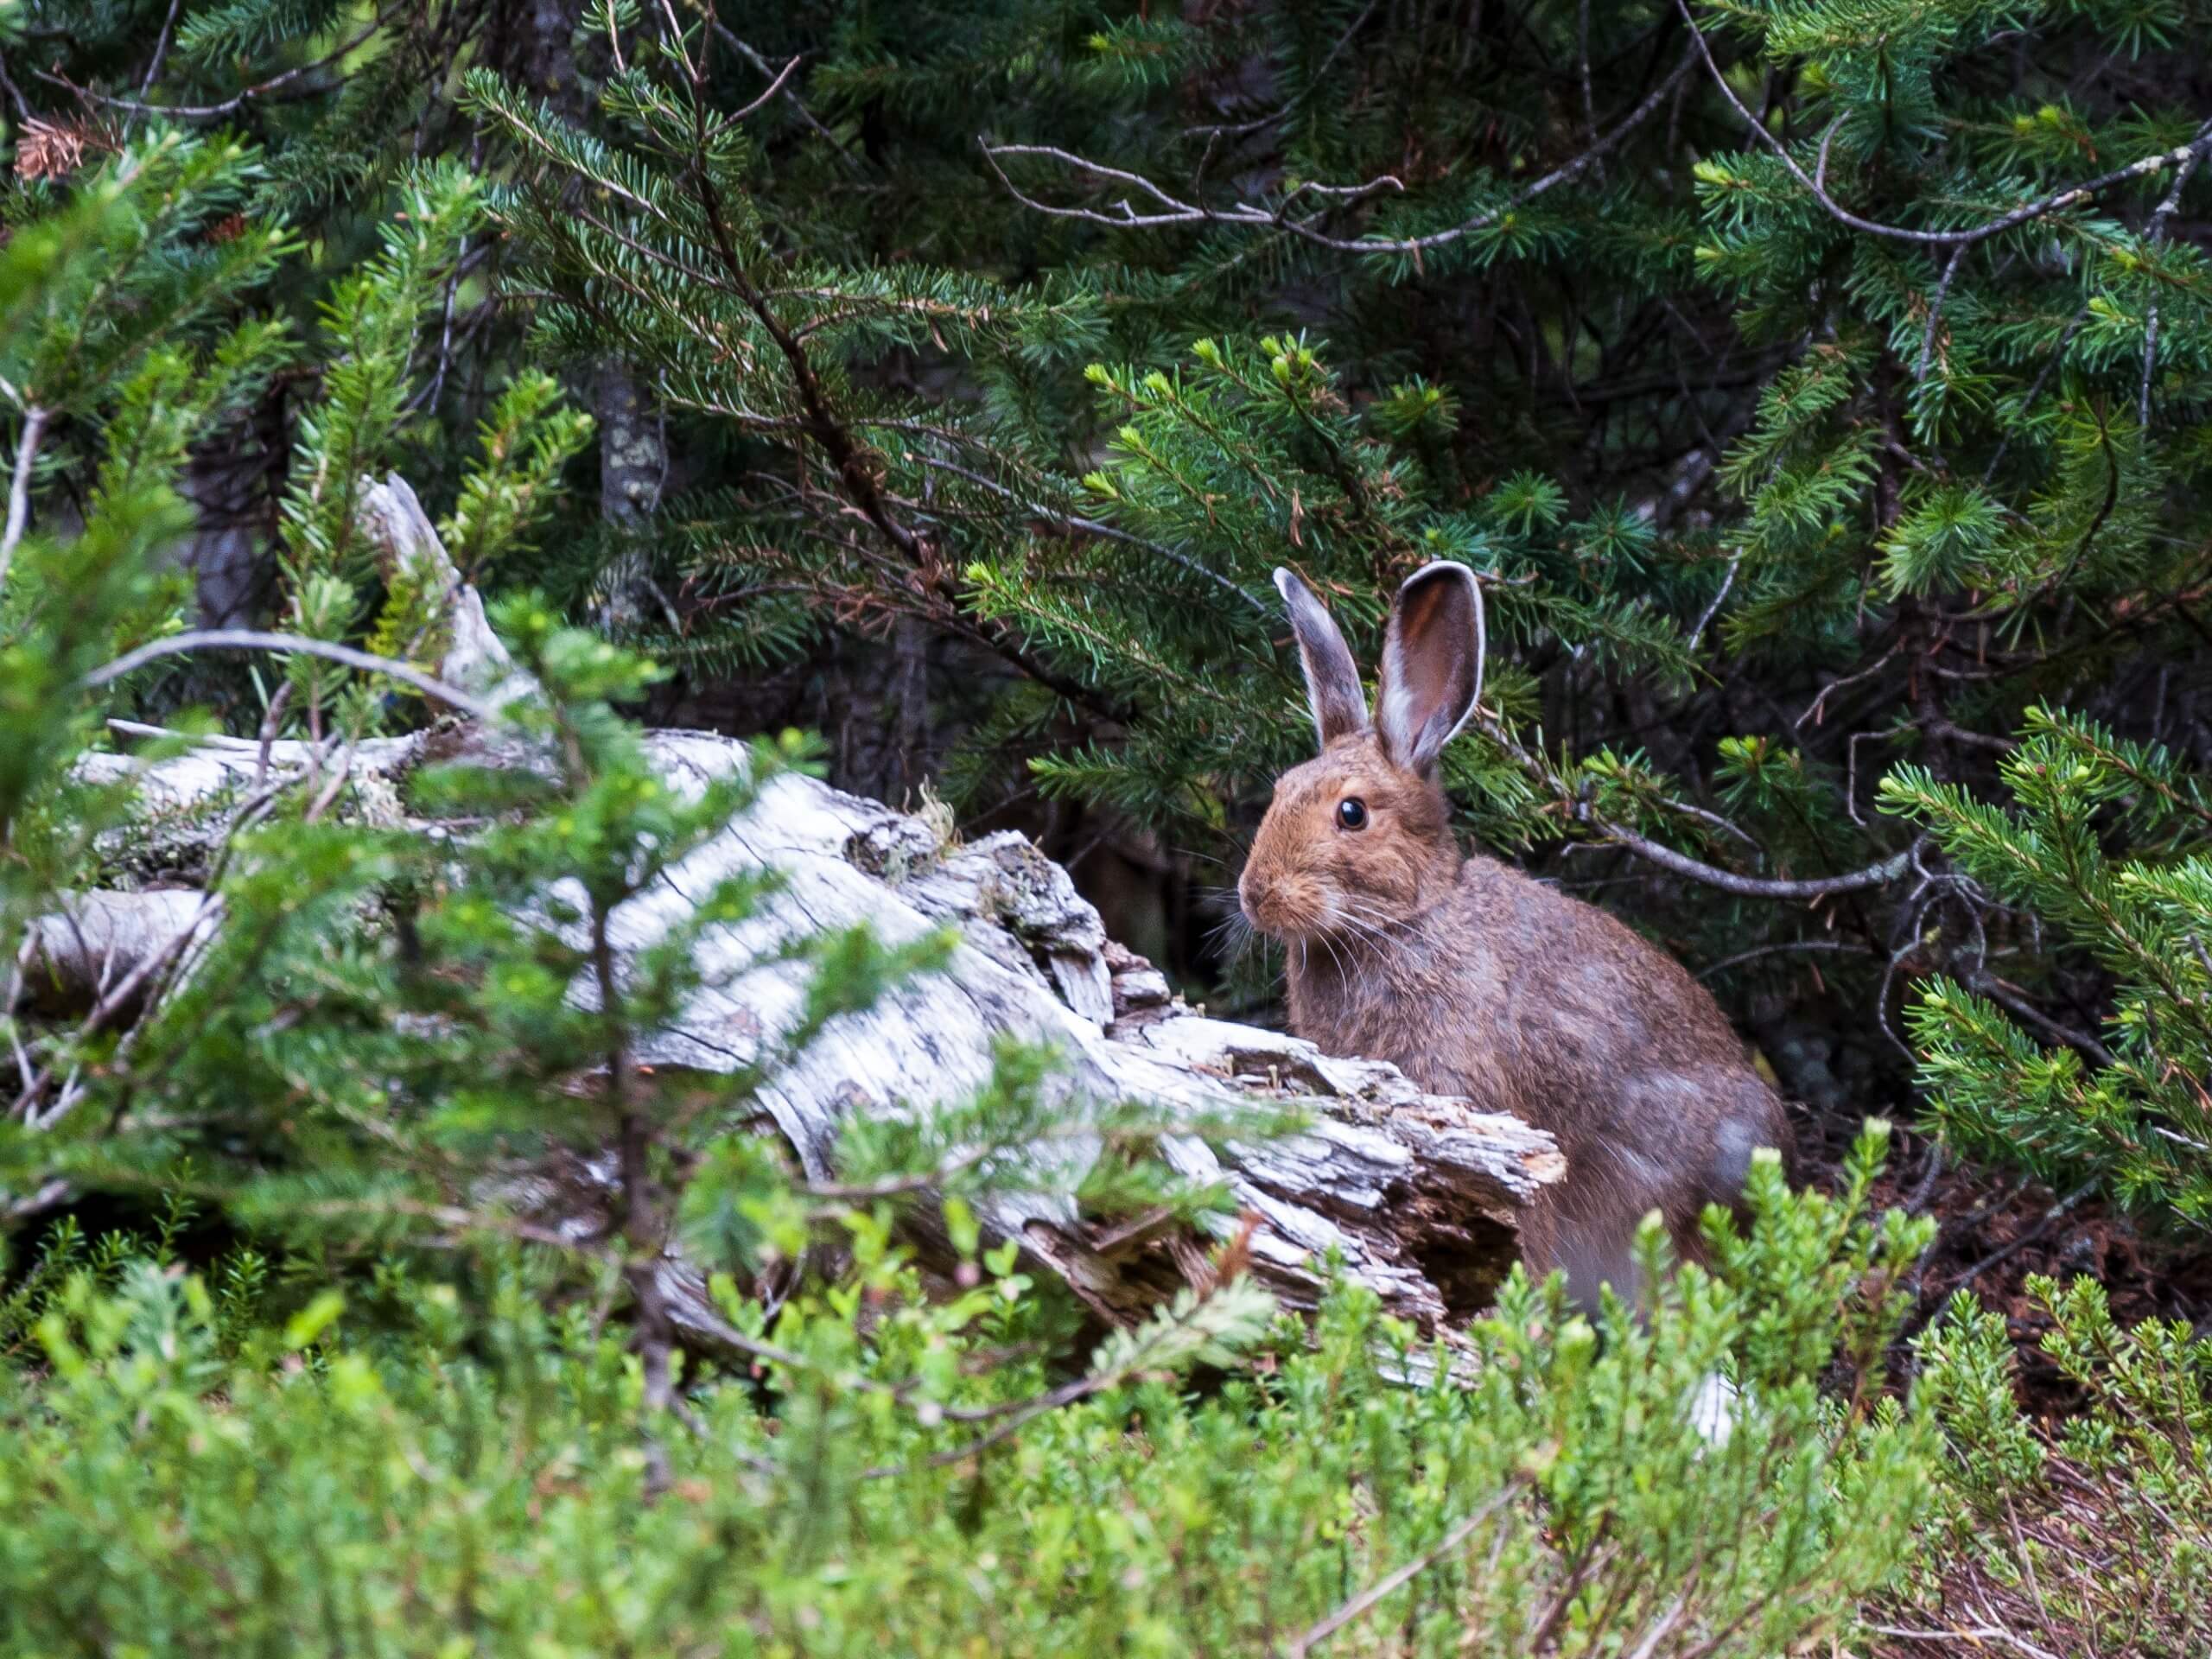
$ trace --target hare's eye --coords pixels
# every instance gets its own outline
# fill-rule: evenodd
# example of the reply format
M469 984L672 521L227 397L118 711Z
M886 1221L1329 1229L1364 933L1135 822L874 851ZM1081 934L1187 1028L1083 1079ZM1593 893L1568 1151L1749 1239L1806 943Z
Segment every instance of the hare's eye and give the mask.
M1363 829L1369 821L1368 811L1363 801L1357 798L1346 798L1338 804L1336 815L1340 826L1348 830L1358 830Z

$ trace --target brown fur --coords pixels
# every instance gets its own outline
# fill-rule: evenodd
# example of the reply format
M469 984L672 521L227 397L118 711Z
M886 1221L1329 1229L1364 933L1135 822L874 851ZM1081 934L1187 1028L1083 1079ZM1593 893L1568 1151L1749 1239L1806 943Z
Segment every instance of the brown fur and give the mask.
M1792 1148L1783 1107L1710 995L1676 962L1610 915L1486 857L1463 858L1449 828L1447 803L1433 774L1408 771L1392 757L1389 734L1366 728L1332 734L1321 755L1281 777L1238 888L1248 918L1287 945L1292 1028L1330 1053L1388 1058L1428 1091L1468 1096L1486 1109L1510 1110L1555 1135L1568 1161L1568 1174L1523 1220L1524 1254L1535 1273L1564 1268L1576 1300L1594 1306L1600 1281L1634 1300L1633 1234L1646 1212L1660 1211L1681 1255L1699 1255L1698 1215L1707 1203L1737 1205L1754 1147ZM1364 802L1370 821L1357 831L1339 825L1337 807L1349 796Z

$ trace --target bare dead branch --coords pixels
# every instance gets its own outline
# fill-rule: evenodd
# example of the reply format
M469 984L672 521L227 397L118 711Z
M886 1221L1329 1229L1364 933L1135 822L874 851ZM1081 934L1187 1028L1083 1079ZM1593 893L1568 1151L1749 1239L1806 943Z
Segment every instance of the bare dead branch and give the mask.
M1799 880L1746 876L1708 865L1644 837L1598 813L1586 799L1577 798L1544 760L1523 749L1495 719L1478 709L1469 724L1500 747L1541 788L1566 804L1575 821L1595 830L1611 842L1675 874L1742 897L1783 899L1815 899L1886 885L1910 869L1914 852L1911 849L1864 868L1833 876Z
M1314 228L1325 213L1366 200L1387 189L1403 190L1402 183L1389 175L1355 186L1299 186L1272 209L1244 202L1229 208L1215 208L1175 197L1141 175L1111 167L1052 146L991 143L979 136L978 143L995 175L1021 205L1052 217L1081 219L1120 229L1145 229L1196 224L1235 226L1286 232L1317 245L1347 253L1414 255L1452 244L1488 226L1591 168L1649 118L1694 67L1695 57L1687 54L1664 79L1607 133L1569 160L1501 203L1443 231L1408 238L1334 237ZM1015 186L998 162L1006 155L1050 158L1094 177L1130 185L1158 205L1160 212L1139 212L1122 200L1119 215L1090 208L1057 207L1033 199ZM1303 218L1291 218L1287 211L1300 193L1328 197L1331 207Z
M27 528L30 480L38 450L52 412L34 404L26 409L9 495L4 531L0 531L0 589L3 589L14 553Z
M1902 853L1861 869L1834 876L1798 880L1748 877L1707 865L1649 840L1586 809L1580 816L1609 840L1649 861L1702 884L1745 897L1783 899L1815 899L1886 885L1904 873L1910 864L1910 853Z
M78 683L80 689L98 689L156 659L201 651L251 651L314 656L360 671L385 675L484 721L497 721L501 713L494 705L448 684L411 665L335 643L294 635L250 630L194 630L150 642L92 671Z

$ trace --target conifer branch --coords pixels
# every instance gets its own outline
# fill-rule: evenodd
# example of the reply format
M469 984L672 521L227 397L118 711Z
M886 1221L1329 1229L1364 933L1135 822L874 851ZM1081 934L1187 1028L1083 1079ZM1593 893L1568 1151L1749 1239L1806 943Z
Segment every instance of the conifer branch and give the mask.
M1820 180L1806 173L1783 141L1741 100L1716 60L1686 0L1675 2L1711 78L1750 130L1832 218L1851 228L1889 239L1930 246L1954 247L1974 245L2050 213L2083 204L2109 187L2184 164L2192 168L2212 143L2212 123L2186 143L2047 194L1980 225L1956 231L1929 231L1885 224L1856 214L1836 201Z
M804 430L826 454L848 498L882 537L904 556L926 588L938 595L957 616L958 603L950 574L895 510L869 462L868 454L836 414L804 342L779 317L739 253L699 136L696 138L690 171L727 283L781 353L798 395ZM968 630L1036 681L1076 704L1111 718L1126 718L1126 711L1113 709L1090 688L1050 668L1001 631L967 625ZM692 69L694 111L703 114L705 92L702 70Z

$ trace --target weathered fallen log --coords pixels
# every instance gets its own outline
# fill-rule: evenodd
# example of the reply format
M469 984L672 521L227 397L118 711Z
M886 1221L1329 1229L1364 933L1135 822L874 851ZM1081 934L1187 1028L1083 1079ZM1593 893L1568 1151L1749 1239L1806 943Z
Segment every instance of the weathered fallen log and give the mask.
M685 894L741 869L771 866L785 886L760 921L710 938L736 969L793 934L863 921L889 941L950 925L962 940L946 971L918 978L865 1014L842 1020L770 1084L764 1102L810 1176L831 1179L836 1138L848 1115L963 1096L985 1082L999 1037L1051 1041L1066 1059L1058 1086L1072 1103L1138 1099L1195 1116L1244 1103L1294 1099L1312 1120L1306 1132L1217 1155L1196 1139L1169 1138L1164 1154L1185 1175L1224 1181L1259 1223L1252 1238L1254 1271L1294 1306L1312 1304L1318 1258L1332 1249L1395 1311L1433 1326L1479 1308L1515 1257L1517 1211L1564 1167L1548 1137L1515 1119L1422 1093L1388 1065L1331 1058L1284 1034L1205 1018L1171 999L1162 976L1112 944L1065 874L1014 833L944 848L922 821L797 777L772 782L753 810L651 892L617 912L616 939L632 951L650 944L683 912ZM1002 1199L985 1219L1047 1265L1102 1315L1125 1320L1205 1271L1191 1243L1173 1231L1089 1222L1063 1193ZM724 1070L794 1015L804 976L780 964L742 973L647 1040L639 1057L653 1063ZM671 776L706 776L734 762L726 740L662 733L652 747Z
M17 947L14 961L19 1005L30 1014L51 1015L92 1006L112 994L129 997L140 988L128 984L135 969L180 941L188 944L212 931L217 919L201 892L188 889L157 888L140 891L99 890L67 897L56 910L32 919Z
M1310 1126L1290 1135L1214 1150L1194 1135L1166 1135L1160 1154L1185 1175L1224 1183L1252 1220L1251 1271L1293 1307L1313 1304L1330 1252L1395 1313L1444 1330L1483 1306L1516 1255L1516 1216L1565 1166L1549 1136L1514 1118L1421 1092L1389 1065L1329 1057L1283 1033L1206 1018L1172 997L1162 975L1112 943L1066 874L1017 834L950 843L924 820L785 774L727 830L614 913L611 938L625 957L648 948L690 915L697 895L738 872L774 868L783 885L755 918L704 935L706 991L638 1046L640 1063L719 1074L746 1065L798 1015L810 969L777 955L785 940L864 922L890 943L950 925L959 939L947 968L903 984L867 1013L840 1019L767 1084L762 1103L810 1178L834 1179L839 1134L855 1115L906 1111L968 1096L990 1077L995 1046L1007 1036L1053 1045L1065 1062L1052 1084L1069 1108L1135 1098L1185 1121L1294 1101ZM1210 1273L1202 1244L1162 1218L1087 1217L1064 1189L1001 1197L980 1217L989 1233L1019 1240L1032 1267L1053 1273L1103 1319L1124 1324ZM227 741L144 764L126 754L92 757L92 776L134 776L175 849L219 834L222 811L275 769L332 765L304 745ZM403 812L395 780L441 737L385 740L348 755L339 808L392 821ZM448 671L506 696L526 695L470 592L441 564L454 591ZM746 746L716 735L663 731L647 739L655 764L677 786L695 790L745 764ZM444 560L412 497L397 481L373 492L366 520L391 545ZM714 1325L695 1274L672 1260L664 1274L677 1321L703 1333ZM127 914L148 894L100 900Z

